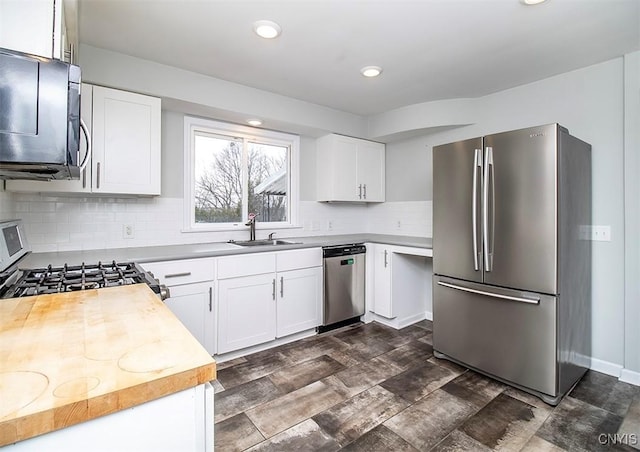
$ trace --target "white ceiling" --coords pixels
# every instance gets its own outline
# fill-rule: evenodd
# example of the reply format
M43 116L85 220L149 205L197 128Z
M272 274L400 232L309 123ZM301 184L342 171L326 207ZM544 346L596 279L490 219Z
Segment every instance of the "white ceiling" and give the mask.
M417 103L441 99L477 97L604 61L640 49L640 0L550 0L538 6L525 6L518 0L312 0L267 1L262 0L79 0L79 39L81 43L123 53L360 115L370 115ZM282 26L282 35L274 40L264 40L253 34L252 23L261 19L274 20ZM358 70L365 65L378 65L384 68L383 75L374 79L365 79Z

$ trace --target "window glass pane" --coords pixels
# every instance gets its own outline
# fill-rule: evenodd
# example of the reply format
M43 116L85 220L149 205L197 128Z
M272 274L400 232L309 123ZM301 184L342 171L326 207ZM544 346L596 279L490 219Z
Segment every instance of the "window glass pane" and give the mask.
M195 193L195 223L230 223L242 221L242 143L231 137L196 134L195 139L194 159Z
M248 142L248 201L249 213L259 213L258 221L267 222L283 222L288 221L289 159L289 148L285 146L266 144L254 142Z

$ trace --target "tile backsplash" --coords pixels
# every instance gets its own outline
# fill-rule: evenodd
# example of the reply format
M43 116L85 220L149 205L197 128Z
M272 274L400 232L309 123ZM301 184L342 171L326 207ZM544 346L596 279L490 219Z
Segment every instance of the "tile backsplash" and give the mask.
M51 196L0 192L0 218L20 218L24 221L29 240L34 252L64 251L216 242L248 239L247 227L232 231L200 232L183 232L183 198L126 198ZM275 230L278 237L287 237L360 233L364 232L427 237L431 237L431 201L395 202L368 205L339 203L320 203L313 201L301 201L300 206L300 227ZM133 225L133 237L124 238L124 225ZM258 238L264 237L275 229L257 229Z

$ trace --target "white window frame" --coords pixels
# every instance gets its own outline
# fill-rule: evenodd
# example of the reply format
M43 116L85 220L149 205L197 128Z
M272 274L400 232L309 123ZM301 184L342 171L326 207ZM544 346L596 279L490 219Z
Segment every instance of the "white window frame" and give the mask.
M289 161L289 193L289 213L287 222L261 222L259 216L256 225L256 229L281 229L299 227L298 213L299 209L299 158L300 138L296 135L206 119L184 115L184 227L183 232L192 232L231 231L247 229L243 221L236 223L195 223L195 170L194 166L195 134L199 133L225 135L239 138L249 141L254 141L290 147ZM243 193L245 199L247 194Z

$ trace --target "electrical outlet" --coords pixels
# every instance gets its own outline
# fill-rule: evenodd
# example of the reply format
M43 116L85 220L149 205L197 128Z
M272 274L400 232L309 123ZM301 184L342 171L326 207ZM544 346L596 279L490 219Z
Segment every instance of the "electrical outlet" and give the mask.
M333 228L333 224L331 220L329 220L327 224L327 226L328 230L332 230Z
M133 239L135 235L135 231L134 226L133 224L123 224L123 238L126 239Z
M401 229L402 225L400 220L398 220L396 226L397 229Z

